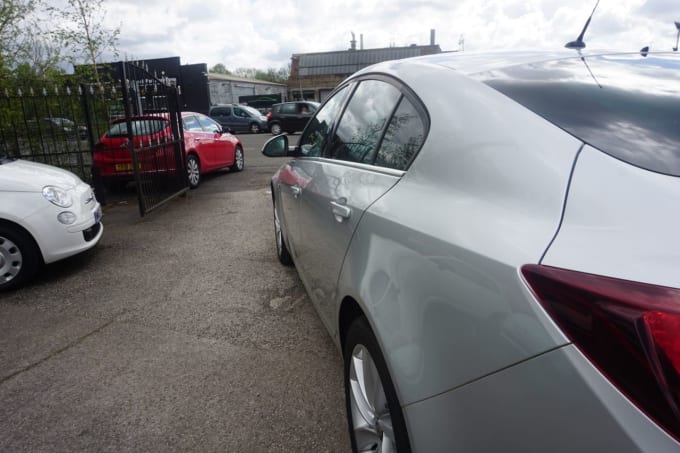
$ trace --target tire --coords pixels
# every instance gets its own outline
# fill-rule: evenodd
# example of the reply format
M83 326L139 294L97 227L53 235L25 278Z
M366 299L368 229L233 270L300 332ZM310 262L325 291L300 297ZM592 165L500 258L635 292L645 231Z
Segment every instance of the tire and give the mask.
M390 376L385 361L375 337L366 318L358 316L348 328L343 350L345 374L344 372L346 408L352 448L354 453L368 451L395 451L399 453L410 453L410 446L403 414Z
M277 205L275 200L274 203L274 224L276 244L276 248L277 256L282 265L288 266L292 266L293 264L292 258L286 245L282 227L279 219Z
M249 128L249 129L252 134L256 134L260 133L260 128L258 124L256 123L252 123Z
M188 180L190 189L195 189L199 185L201 177L200 174L200 164L197 157L192 154L187 156L186 164Z
M272 123L270 126L270 131L272 135L279 135L282 133L282 129L279 123Z
M234 153L234 163L229 167L231 171L239 172L243 170L245 165L243 149L239 146L236 146Z
M20 286L31 279L38 269L42 261L37 245L29 235L21 229L12 225L0 224L0 291L9 290Z

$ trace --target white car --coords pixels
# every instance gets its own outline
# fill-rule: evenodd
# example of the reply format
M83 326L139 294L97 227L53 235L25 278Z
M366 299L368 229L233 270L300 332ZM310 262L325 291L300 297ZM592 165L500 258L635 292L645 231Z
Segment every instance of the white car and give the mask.
M102 236L103 228L101 221L102 211L91 187L71 172L44 164L9 158L0 151L0 238L0 291L15 288L29 280L41 266L82 252L96 245Z

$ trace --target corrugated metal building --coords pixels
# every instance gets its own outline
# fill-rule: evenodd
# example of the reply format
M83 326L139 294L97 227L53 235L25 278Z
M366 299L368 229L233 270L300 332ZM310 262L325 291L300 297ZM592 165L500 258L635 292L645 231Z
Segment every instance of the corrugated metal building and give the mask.
M208 82L211 105L239 103L241 97L251 97L257 95L265 96L270 95L278 95L285 100L288 86L282 84L274 83L260 80L236 77L234 76L210 72L208 75Z
M394 47L371 49L363 49L363 43L360 49L356 49L356 41L352 39L350 50L340 51L298 54L292 56L290 77L288 81L288 98L293 99L315 100L321 102L325 100L333 89L344 79L358 70L373 64L381 62L438 53L442 52L439 46L434 43L434 30L431 30L430 45L420 46L415 44L405 47Z

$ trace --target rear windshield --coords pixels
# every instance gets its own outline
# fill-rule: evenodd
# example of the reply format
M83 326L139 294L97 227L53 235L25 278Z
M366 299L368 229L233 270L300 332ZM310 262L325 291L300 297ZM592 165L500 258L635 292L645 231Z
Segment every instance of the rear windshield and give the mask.
M513 67L476 75L489 85L587 143L621 160L646 169L665 174L680 176L680 58L670 54L644 57L637 54L573 58Z
M169 126L169 121L161 118L148 118L144 119L135 119L131 121L133 136L144 136L153 134L161 131ZM127 137L128 135L127 123L124 121L122 122L114 123L109 129L105 135L110 138L119 137Z

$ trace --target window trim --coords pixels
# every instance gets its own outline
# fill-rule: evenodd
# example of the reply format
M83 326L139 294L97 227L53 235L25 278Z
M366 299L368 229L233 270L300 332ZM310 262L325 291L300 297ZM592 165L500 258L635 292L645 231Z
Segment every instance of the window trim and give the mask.
M319 157L341 162L347 162L362 165L369 165L373 168L390 168L375 165L375 161L385 136L393 118L403 99L406 98L413 106L422 119L424 128L424 136L423 141L418 150L414 153L409 162L403 170L395 170L404 172L408 170L415 159L422 149L429 135L431 124L431 120L429 112L422 101L411 88L398 78L382 73L367 73L352 79L339 86L329 95L328 99L332 98L335 94L343 88L353 84L343 104L338 117L334 121L330 133L332 139L327 142ZM346 110L360 83L368 80L375 80L384 82L392 85L400 92L400 96L389 117L386 125L377 144L371 163L362 163L336 159L329 154L332 147L330 145L334 140L338 125L341 122ZM317 110L317 113L326 103L325 101Z

